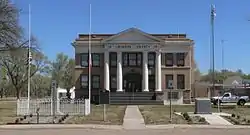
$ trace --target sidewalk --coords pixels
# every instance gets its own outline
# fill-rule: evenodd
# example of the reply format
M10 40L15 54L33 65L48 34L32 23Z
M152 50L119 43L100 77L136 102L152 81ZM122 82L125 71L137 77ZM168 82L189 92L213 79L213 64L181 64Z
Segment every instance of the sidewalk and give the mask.
M124 129L142 129L146 128L143 117L141 114L141 112L139 110L138 106L127 106L125 113L125 115L123 121L123 125Z
M229 122L220 116L215 114L210 114L206 115L200 115L205 118L207 122L211 125L233 125L233 124Z

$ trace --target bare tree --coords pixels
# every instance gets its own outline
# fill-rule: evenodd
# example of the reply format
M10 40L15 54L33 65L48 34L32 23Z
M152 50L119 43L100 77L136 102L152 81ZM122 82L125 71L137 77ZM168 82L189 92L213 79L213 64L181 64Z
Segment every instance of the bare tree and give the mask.
M28 80L28 75L27 71L28 63L29 63L27 53L28 55L28 49L26 48L20 48L20 49L9 51L11 52L5 53L4 57L1 62L2 68L6 69L8 78L9 78L16 91L16 95L19 99L21 95L21 91L27 82ZM48 64L47 56L46 58L37 48L34 47L32 47L36 49L31 49L32 55L31 71L31 75L30 77L37 73L43 73L46 68Z
M0 3L0 52L3 51L11 49L15 49L19 47L15 45L23 45L21 44L17 44L22 35L22 30L19 24L18 20L19 14L19 10L15 5L11 4L10 0L1 0Z

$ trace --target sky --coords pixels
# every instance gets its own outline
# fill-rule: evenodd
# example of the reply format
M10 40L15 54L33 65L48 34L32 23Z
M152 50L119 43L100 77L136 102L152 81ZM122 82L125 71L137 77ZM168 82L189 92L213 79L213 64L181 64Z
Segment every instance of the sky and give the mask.
M62 52L74 58L74 49L71 45L72 41L76 38L79 33L89 33L89 5L92 4L92 33L117 33L128 28L135 27L147 33L185 33L187 36L195 41L195 59L201 72L206 73L210 67L210 39L211 35L210 10L210 5L214 3L216 8L215 29L215 68L218 70L225 68L231 70L241 69L246 73L250 73L250 63L247 58L250 57L250 37L250 15L249 0L240 1L236 0L12 0L22 11L20 18L20 23L25 29L27 35L28 29L28 5L31 4L31 28L32 34L36 36L44 53L48 56L50 60L54 60L57 53ZM224 48L224 62L222 62L222 48ZM224 40L223 44L220 42Z

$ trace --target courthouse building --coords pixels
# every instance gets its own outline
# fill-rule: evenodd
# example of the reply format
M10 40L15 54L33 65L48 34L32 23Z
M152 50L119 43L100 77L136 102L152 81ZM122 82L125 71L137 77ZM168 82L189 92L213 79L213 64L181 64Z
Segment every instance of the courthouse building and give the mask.
M194 59L193 57L194 49L194 41L186 37L186 34L150 34L142 31L136 28L130 28L116 34L95 34L91 35L92 68L91 71L91 88L92 99L98 99L99 91L104 89L108 90L112 93L159 93L168 92L173 88L172 97L177 103L190 102L191 85L194 81L193 74ZM81 98L88 96L88 56L89 34L79 34L78 38L74 41L73 45L75 49L75 64L76 97Z

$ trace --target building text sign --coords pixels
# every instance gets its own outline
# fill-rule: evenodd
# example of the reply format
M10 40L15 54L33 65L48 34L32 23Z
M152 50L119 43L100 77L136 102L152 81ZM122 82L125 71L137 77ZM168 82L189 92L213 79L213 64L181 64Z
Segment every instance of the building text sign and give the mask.
M159 46L156 44L105 44L105 48L112 49L110 48L115 49L150 49L153 48L151 49L156 48Z

